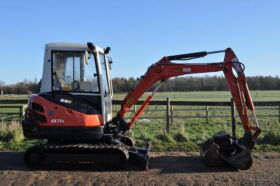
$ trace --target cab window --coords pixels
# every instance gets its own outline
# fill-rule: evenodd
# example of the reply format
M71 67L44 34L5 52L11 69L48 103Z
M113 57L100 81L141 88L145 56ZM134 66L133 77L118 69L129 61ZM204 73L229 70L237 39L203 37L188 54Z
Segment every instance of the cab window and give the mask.
M52 71L53 75L52 80L52 87L54 91L64 91L87 92L99 92L99 87L95 61L93 55L91 54L88 55L88 59L85 59L86 56L84 52L53 52L52 59Z
M101 67L101 75L102 83L104 90L105 94L110 94L109 89L109 84L107 72L107 67L106 63L105 56L103 53L99 52L99 56Z

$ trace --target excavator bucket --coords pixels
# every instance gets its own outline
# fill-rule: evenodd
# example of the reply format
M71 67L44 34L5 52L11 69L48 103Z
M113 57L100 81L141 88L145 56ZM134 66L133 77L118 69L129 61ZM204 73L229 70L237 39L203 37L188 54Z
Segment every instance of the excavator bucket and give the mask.
M241 170L245 170L249 169L252 165L253 161L252 159L250 150L241 145L237 143L233 145L235 145L236 151L235 153L231 155L224 153L219 153L219 156L224 160L234 167Z
M219 155L218 149L218 145L215 144L213 140L214 139L209 139L201 145L200 154L204 162L207 166L214 167L220 167L225 165L226 164L227 164L225 160L222 159Z
M244 146L240 144L234 140L232 138L228 133L223 132L219 132L215 134L214 134L212 139L207 140L206 142L202 144L200 153L206 165L215 167L222 166L229 164L234 167L241 170L246 170L250 168L252 164L252 159L250 150Z

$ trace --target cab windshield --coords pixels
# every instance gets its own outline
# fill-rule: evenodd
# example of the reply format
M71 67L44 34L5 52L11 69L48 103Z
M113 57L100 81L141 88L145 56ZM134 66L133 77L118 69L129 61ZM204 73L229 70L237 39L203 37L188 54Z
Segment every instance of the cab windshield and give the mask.
M97 75L95 59L92 53L85 56L85 52L68 52L62 51L64 52L53 52L52 57L52 90L57 91L62 91L85 92L99 92L98 76Z

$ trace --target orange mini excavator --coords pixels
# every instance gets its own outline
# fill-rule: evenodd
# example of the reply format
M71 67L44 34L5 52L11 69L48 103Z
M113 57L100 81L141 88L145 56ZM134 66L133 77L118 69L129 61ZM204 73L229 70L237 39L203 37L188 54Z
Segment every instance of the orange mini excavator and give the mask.
M252 163L251 151L260 132L259 125L256 117L254 105L252 101L244 73L244 65L237 58L232 49L210 52L201 52L169 56L164 57L156 63L150 66L138 83L124 99L115 117L112 114L112 101L113 91L110 71L112 62L108 55L110 48L101 48L91 43L84 44L62 43L48 43L45 50L43 73L40 93L32 95L29 99L28 105L22 125L25 137L35 139L46 139L43 143L29 148L24 155L25 161L30 167L34 167L51 162L85 162L123 164L129 159L136 159L144 169L148 169L150 144L143 148L135 147L132 139L125 134L130 129L146 107L161 84L172 77L189 74L223 71L242 123L245 133L243 137L238 140L235 131L235 124L231 135L224 132L216 133L201 146L201 155L207 165L214 166L222 165L226 162L239 169L247 169L251 167ZM124 119L124 115L138 100L143 94L157 82L159 82L150 96L146 99L129 123ZM225 53L224 61L212 63L174 63L173 61L199 58L216 53ZM248 116L249 111L253 117L252 124Z

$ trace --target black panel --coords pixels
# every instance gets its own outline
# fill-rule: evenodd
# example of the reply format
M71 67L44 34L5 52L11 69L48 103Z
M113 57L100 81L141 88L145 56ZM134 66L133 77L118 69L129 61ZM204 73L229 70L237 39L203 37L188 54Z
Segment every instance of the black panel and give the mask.
M36 103L33 102L32 105L32 109L33 109L40 112L44 113L44 109L43 108L40 104Z
M70 109L73 110L87 114L98 114L102 113L101 106L101 98L100 96L92 95L73 95L69 93L65 92L56 92L50 93L52 92L48 93L40 93L39 96L41 96L46 99L56 104L58 104Z
M103 127L68 127L70 126L64 127L42 126L38 126L36 122L32 120L24 119L22 123L23 132L25 137L33 139L43 139L54 140L73 141L86 142L90 141L99 140L102 138L103 134Z
M37 113L35 112L31 113L33 114L35 120L38 121L45 123L47 122L47 120L45 116Z

